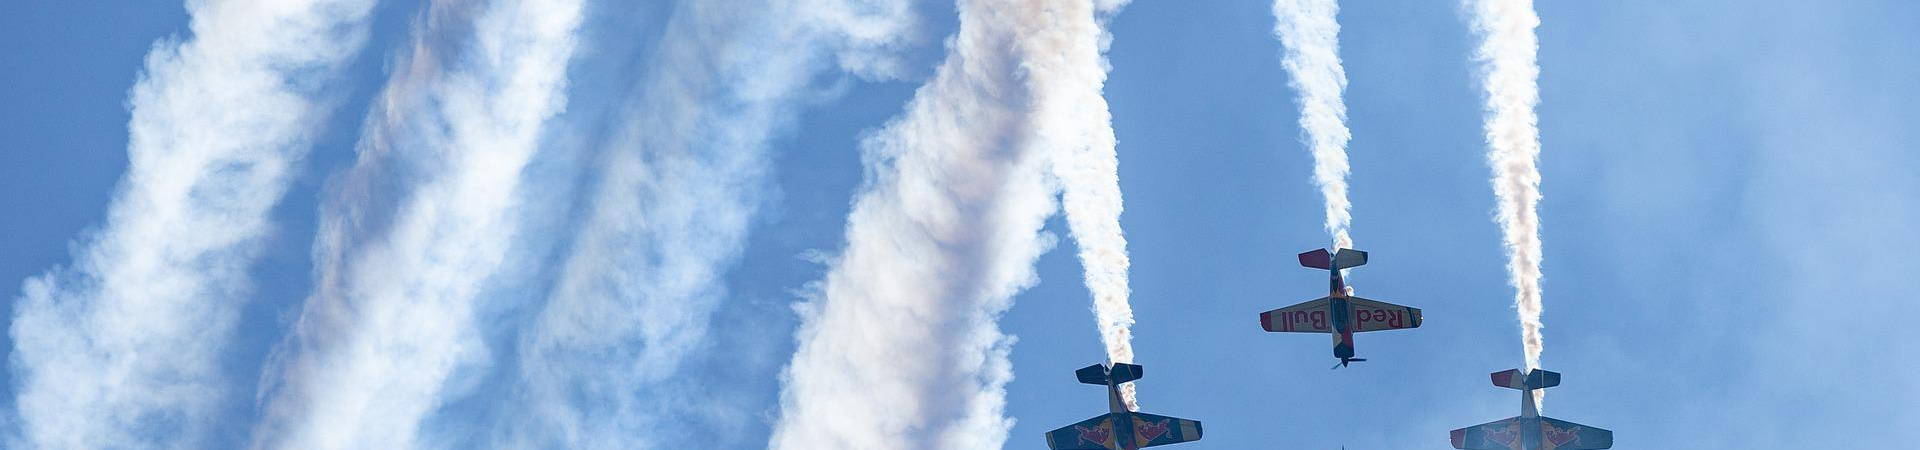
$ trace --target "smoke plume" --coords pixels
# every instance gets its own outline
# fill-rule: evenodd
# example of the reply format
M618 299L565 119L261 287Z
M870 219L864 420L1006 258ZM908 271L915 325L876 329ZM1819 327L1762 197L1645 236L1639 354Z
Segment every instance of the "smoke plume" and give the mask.
M565 72L573 50L581 6L578 0L495 0L487 2L434 1L416 26L414 47L399 63L369 123L357 163L341 180L334 197L322 209L320 236L316 240L316 286L289 340L279 348L262 392L269 414L256 431L256 449L398 449L435 446L433 442L446 438L422 432L422 422L457 391L459 371L487 364L489 356L475 324L476 304L500 273L507 249L516 236L516 196L522 171L538 149L544 123L564 107Z
M117 448L194 449L207 447L220 410L234 407L231 378L221 373L221 357L252 287L247 275L263 239L271 232L270 209L281 199L333 103L328 92L341 69L363 46L371 0L320 0L271 2L210 0L187 2L192 38L157 42L147 56L144 73L130 93L129 167L108 209L106 224L74 246L73 265L26 281L12 324L20 435L11 438L8 448L85 449Z
M1134 321L1129 299L1129 263L1126 240L1119 222L1124 205L1118 179L1116 141L1108 105L1102 94L1107 65L1103 55L1110 38L1096 15L1075 16L1056 24L1072 36L1059 67L1038 92L1033 119L1038 127L1034 139L1055 156L1050 167L1062 186L1062 206L1069 229L1077 244L1086 284L1092 296L1097 325L1109 361L1131 363L1134 357L1130 329ZM1129 409L1139 409L1134 382L1121 387L1122 400ZM1102 15L1124 6L1125 1L1103 6Z
M1515 302L1522 330L1526 367L1539 368L1542 343L1540 315L1542 311L1541 274L1542 252L1537 205L1541 197L1539 187L1541 176L1537 166L1540 144L1534 108L1539 101L1536 29L1540 23L1530 0L1470 0L1472 27L1483 38L1474 58L1482 64L1486 110L1485 129L1489 146L1488 159L1495 175L1492 181L1498 204L1497 219L1503 231L1511 285L1517 290Z
M765 0L720 2L688 1L677 4L630 101L616 119L619 129L598 163L600 183L589 196L590 208L562 265L554 291L519 341L518 386L495 439L504 448L648 448L729 447L725 430L746 427L758 417L719 405L714 385L684 381L683 367L708 358L730 358L701 351L711 348L709 325L727 294L720 284L726 267L737 260L766 186L769 146L813 95L806 90L836 59L843 70L871 76L889 76L892 69L882 54L909 35L911 14L905 1Z
M960 28L934 78L919 89L903 115L869 138L863 147L869 177L848 218L847 244L817 288L817 298L798 307L803 319L796 353L786 372L781 412L770 447L777 450L828 449L973 449L1001 447L1012 421L1004 416L1004 386L1012 376L1008 355L1013 339L1001 333L995 323L1015 294L1036 281L1032 262L1053 243L1037 232L1055 208L1046 170L1046 142L1035 137L1048 127L1042 117L1058 86L1086 88L1084 67L1071 57L1097 45L1098 29L1060 24L1093 23L1094 5L1088 0L962 0L958 5Z
M1326 219L1325 228L1331 235L1335 249L1353 247L1349 232L1351 217L1346 178L1350 170L1345 149L1351 136L1346 124L1346 108L1342 97L1347 81L1338 52L1338 6L1336 0L1275 0L1272 10L1277 19L1274 31L1283 44L1283 65L1290 77L1290 85L1297 93L1301 111L1300 123L1305 143L1309 146L1315 162L1313 180L1323 193Z

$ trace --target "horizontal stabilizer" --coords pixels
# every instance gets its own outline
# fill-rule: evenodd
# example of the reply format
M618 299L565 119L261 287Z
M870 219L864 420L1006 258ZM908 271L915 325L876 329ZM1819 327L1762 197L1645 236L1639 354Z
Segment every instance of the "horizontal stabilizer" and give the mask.
M1534 369L1523 377L1520 369L1511 369L1506 371L1491 373L1492 383L1496 386L1520 390L1542 389L1557 386L1560 382L1560 373L1538 369Z
M1331 254L1324 249L1317 249L1297 255L1302 266L1320 269L1331 269Z
M1110 382L1115 385L1140 379L1143 375L1143 367L1138 365L1122 363L1114 363L1110 368L1100 364L1095 364L1075 371L1078 381L1087 384L1106 385Z
M1117 385L1137 380L1143 377L1143 366L1124 363L1114 363L1109 371L1109 376L1113 384Z
M1329 270L1340 270L1364 265L1367 261L1367 252L1350 249L1340 249L1333 254L1324 249L1316 249L1298 255L1301 264L1306 267Z
M1106 367L1100 364L1095 364L1084 368L1076 370L1076 376L1081 383L1099 385L1108 385L1108 376Z

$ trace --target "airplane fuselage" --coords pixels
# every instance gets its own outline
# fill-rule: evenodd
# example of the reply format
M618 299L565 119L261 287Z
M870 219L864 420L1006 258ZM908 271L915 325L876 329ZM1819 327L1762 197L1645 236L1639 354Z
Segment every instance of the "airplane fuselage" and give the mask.
M1135 436L1134 424L1128 413L1132 411L1126 407L1117 384L1109 382L1108 387L1110 410L1109 415L1112 419L1113 431L1117 437L1127 437L1125 438L1117 438L1114 443L1119 446L1121 450L1139 450L1137 442L1129 437Z
M1340 359L1342 367L1356 360L1351 316L1352 308L1348 296L1347 288L1340 270L1330 270L1329 313L1334 356Z

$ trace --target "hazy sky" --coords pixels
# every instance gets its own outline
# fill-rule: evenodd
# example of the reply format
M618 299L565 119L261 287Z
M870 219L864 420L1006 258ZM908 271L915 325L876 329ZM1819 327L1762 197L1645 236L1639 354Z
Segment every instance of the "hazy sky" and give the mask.
M1545 415L1614 430L1617 449L1900 448L1920 441L1920 334L1907 318L1920 295L1920 131L1920 4L1898 1L1624 1L1539 1L1546 368L1565 374L1542 407ZM1446 448L1446 431L1517 414L1517 394L1488 385L1487 374L1523 364L1490 184L1472 36L1460 3L1447 1L1344 2L1338 18L1348 89L1354 244L1373 258L1349 278L1359 295L1424 309L1423 328L1356 335L1360 364L1336 371L1326 336L1262 333L1257 313L1324 295L1324 272L1298 267L1293 254L1326 245L1321 206L1266 1L1135 0L1112 17L1106 97L1112 110L1129 248L1141 410L1205 422L1206 438L1183 449ZM614 234L604 243L739 241L684 250L713 253L712 271L682 267L671 250L649 250L608 265L639 264L614 292L686 291L697 308L625 307L607 317L697 323L638 329L557 361L601 363L605 384L569 385L585 432L631 432L592 440L620 448L765 448L781 412L782 371L796 352L797 312L845 245L851 201L874 181L861 142L904 115L916 89L934 77L958 25L953 4L914 2L903 20L782 47L744 38L782 29L748 19L708 28L679 24L693 7L666 2L586 1L561 96L565 109L546 122L512 207L496 212L518 230L502 238L503 260L471 300L470 339L419 425L422 447L467 448L553 443L502 430L555 420L519 401L544 369L536 323L561 294L571 262L601 207L625 198L596 189L651 189L631 211L640 227L716 230L671 238ZM436 205L415 202L433 179L434 125L394 126L379 119L406 103L380 95L468 41L486 0L433 9L418 1L388 1L370 10L365 48L344 58L338 76L305 80L320 109L305 156L295 159L252 258L233 270L244 287L232 336L206 348L221 379L208 417L168 417L125 432L145 441L180 442L182 429L200 429L206 448L278 447L273 407L300 322L317 298L327 217L351 217L328 202L362 200L398 223ZM68 266L107 220L109 204L128 169L130 94L155 43L194 40L184 5L146 0L0 4L0 261L9 324L4 426L12 444L22 431L18 307L26 281ZM1015 421L1004 448L1045 449L1042 433L1105 411L1102 389L1076 383L1068 372L1105 358L1066 223L1056 214L1044 227L1058 242L1036 262L1037 284L1017 294L997 325L1012 337L1005 415ZM674 210L676 194L716 184L733 197ZM625 151L695 155L642 157L635 174L601 171ZM381 139L398 140L391 167L364 168ZM680 164L711 168L687 179L649 178ZM638 427L601 426L599 414L646 417ZM714 43L715 53L674 54L675 42ZM793 87L761 79L762 69L792 72ZM418 111L452 103L458 92L437 92ZM746 207L738 222L698 219ZM661 356L658 347L684 344L692 356ZM739 129L686 123L757 121ZM691 129L705 134L667 140L658 134ZM342 264L378 264L368 255Z

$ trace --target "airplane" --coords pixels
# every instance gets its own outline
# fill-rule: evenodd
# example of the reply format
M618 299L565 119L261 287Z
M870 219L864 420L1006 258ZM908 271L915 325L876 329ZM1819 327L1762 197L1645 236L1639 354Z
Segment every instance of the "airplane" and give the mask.
M1048 448L1058 450L1136 450L1141 448L1199 440L1202 434L1201 422L1131 411L1123 404L1119 391L1119 385L1142 378L1142 366L1115 362L1111 367L1095 364L1075 371L1078 381L1088 384L1104 385L1108 388L1110 412L1046 433Z
M1334 253L1319 249L1298 254L1299 262L1306 267L1328 270L1330 274L1330 292L1329 296L1261 313L1260 318L1262 327L1269 332L1328 333L1332 335L1334 355L1341 360L1335 368L1345 367L1351 362L1364 362L1365 358L1355 358L1352 333L1395 329L1418 328L1422 322L1421 309L1350 296L1341 271L1366 264L1367 252L1343 248Z
M1477 450L1594 450L1611 448L1613 441L1611 431L1538 415L1533 391L1559 385L1560 373L1534 368L1523 377L1520 369L1491 373L1493 385L1522 391L1522 412L1520 416L1451 431L1450 439L1454 448Z

